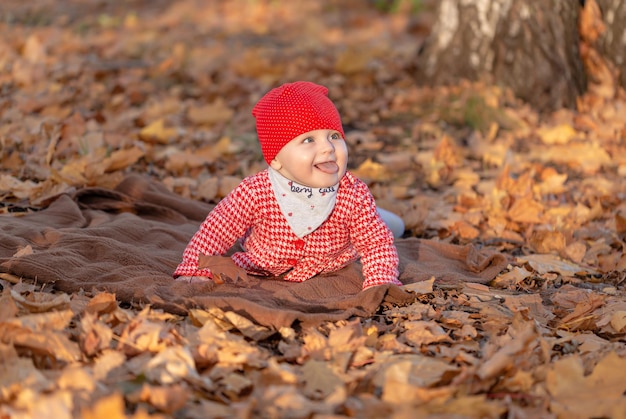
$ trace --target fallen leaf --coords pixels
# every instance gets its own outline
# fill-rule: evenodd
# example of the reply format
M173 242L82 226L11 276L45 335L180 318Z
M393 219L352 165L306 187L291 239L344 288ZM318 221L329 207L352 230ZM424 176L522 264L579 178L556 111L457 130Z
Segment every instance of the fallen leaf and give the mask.
M552 412L562 417L621 417L626 410L626 398L622 395L626 389L626 383L623 378L623 372L626 367L626 360L611 352L597 363L591 374L586 375L580 357L575 355L558 360L549 368L546 377L546 387L552 398L550 404Z
M178 384L166 386L152 386L144 383L139 396L139 400L147 403L154 407L160 411L166 413L171 414L182 408L187 402L190 396L188 388Z
M27 389L32 392L38 393L50 387L50 380L35 367L31 358L19 357L15 349L13 344L7 344L0 342L0 395L3 401L7 401L17 396Z
M353 171L357 177L368 180L373 181L382 181L390 179L390 174L387 168L381 164L375 162L370 159L367 159L357 168Z
M234 328L238 330L245 336L255 341L261 341L276 333L275 331L265 326L259 325L244 317L232 311L228 311L224 313L224 318L228 320L232 324Z
M93 356L98 353L109 348L113 337L113 331L105 324L98 320L96 316L88 312L87 311L80 322L81 334L79 340L80 347L86 355Z
M578 168L585 174L595 174L600 168L610 166L613 161L605 149L596 143L573 143L566 145L557 145L546 148L537 147L530 152L530 158L546 163L547 162L566 164Z
M96 388L96 382L93 376L88 369L77 365L64 369L57 380L57 384L61 390L70 390L76 392L93 393Z
M114 393L101 398L90 406L86 406L81 409L81 419L127 419L125 411L125 403L123 395L118 392L114 392Z
M433 292L433 285L435 281L435 277L433 275L429 280L416 282L402 286L402 288L408 291L414 292L417 294L427 294Z
M15 257L20 257L24 256L31 255L34 253L31 245L27 245L23 247L18 249L18 251L12 256Z
M57 331L49 331L45 330L36 332L27 329L11 327L11 325L5 323L0 325L0 341L5 342L9 341L17 347L29 350L38 355L45 356L58 361L69 363L75 362L81 360L81 352L77 344L69 339L69 337Z
M549 145L556 144L567 144L572 140L577 137L578 133L571 125L567 124L561 124L561 125L550 127L542 127L537 130L537 133L542 142Z
M225 123L231 120L234 114L234 111L228 107L222 98L218 98L213 102L203 106L196 106L188 108L187 116L194 124L211 126L220 123Z
M16 304L24 309L28 310L31 313L43 313L54 310L64 310L70 308L70 297L66 294L53 294L38 292L30 293L26 296L23 295L11 290L11 295Z
M428 357L418 354L395 355L385 360L380 366L373 380L374 384L382 390L382 400L391 403L408 404L420 399L424 401L427 397L426 390L440 383L445 383L458 373L458 369L449 363L435 358ZM451 389L442 388L434 396L447 400L452 396Z
M189 377L194 377L198 375L192 355L187 348L179 346L172 346L164 349L155 355L147 364L145 368L144 373L148 379L155 383L167 385L177 383Z
M74 314L71 310L66 309L64 310L54 311L43 313L25 315L17 318L0 321L0 325L10 325L29 330L33 332L58 331L64 330L72 319Z
M514 201L514 203L508 211L508 216L512 221L522 223L542 223L543 220L542 215L544 210L544 206L531 197L524 197Z
M537 333L533 322L526 322L511 340L500 348L481 365L479 367L476 373L482 379L487 379L495 377L503 373L510 368L515 368L516 363L515 358L521 353L528 350L528 346L532 344L537 339Z
M145 153L144 151L137 147L132 147L132 148L113 151L110 156L103 160L104 171L108 172L125 169L130 166L137 162L140 158L144 157Z
M530 239L530 243L536 253L558 253L564 250L566 245L566 240L564 235L560 231L538 230L533 233Z
M614 330L618 333L619 333L623 332L626 327L626 311L616 311L618 312L614 312L611 318L610 323Z
M581 266L572 262L565 261L555 255L545 254L542 255L538 254L521 256L517 259L523 262L527 262L538 274L545 274L549 272L555 272L565 276L574 276L580 273L593 274L597 273L595 270Z
M418 347L434 343L448 342L452 341L450 337L441 326L439 326L436 322L420 321L413 321L409 322L405 322L403 325L405 332L401 334L404 341L410 345Z
M329 366L327 362L310 359L302 366L301 371L302 376L301 379L304 385L304 394L311 399L324 399L338 388L344 385L343 381L335 373Z
M139 134L139 138L144 141L150 142L153 141L157 143L163 144L167 144L169 143L178 136L178 129L170 127L166 127L164 119L160 118L143 128L142 129Z
M115 294L101 292L92 297L89 301L85 308L85 312L88 313L94 314L98 316L105 314L111 313L118 309L118 303Z
M532 273L523 267L514 266L511 270L505 272L498 275L492 282L493 285L497 287L508 287L519 284L521 282L532 275Z

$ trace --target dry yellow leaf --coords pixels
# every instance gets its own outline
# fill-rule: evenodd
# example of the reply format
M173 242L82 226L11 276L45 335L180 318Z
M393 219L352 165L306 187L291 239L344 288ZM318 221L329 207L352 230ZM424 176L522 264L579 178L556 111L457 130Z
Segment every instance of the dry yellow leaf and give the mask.
M458 147L451 137L443 135L440 141L435 148L433 152L433 157L436 162L441 162L447 166L452 168L457 167L461 164L463 159L461 155L460 151Z
M201 167L209 162L203 155L200 155L192 151L177 151L168 155L165 165L166 169L174 173L183 173L187 169L192 169Z
M368 158L356 169L353 172L356 176L362 179L372 181L382 181L390 179L390 174L385 166L379 163L377 163Z
M160 323L150 321L143 318L137 317L128 323L120 335L120 343L119 350L129 355L136 355L143 352L158 352L163 350L167 347L167 343L161 338L165 337L165 325Z
M99 315L99 316L106 313L110 313L118 309L118 305L115 294L105 292L101 292L92 297L85 308L85 313L91 313Z
M565 276L574 276L580 273L588 273L592 274L597 273L595 270L585 267L579 265L571 262L565 261L555 255L547 254L536 254L532 255L528 255L517 258L522 261L528 262L531 267L540 274L544 274L550 272L555 272Z
M96 389L96 382L89 369L78 365L75 365L65 369L57 380L57 384L60 389L91 393Z
M451 338L439 324L433 321L410 321L403 323L403 327L407 330L400 335L406 344L417 347L434 343L451 342Z
M11 290L11 295L16 303L21 307L31 313L42 313L53 310L67 310L70 306L70 296L64 293L60 294L54 294L39 292L33 292L23 295Z
M9 400L25 390L28 390L36 393L50 387L50 381L34 366L32 358L19 357L13 345L0 342L0 394L3 400Z
M618 312L614 312L611 318L610 323L616 333L619 333L623 332L626 327L626 311L616 311Z
M542 142L549 145L556 144L567 144L578 135L577 131L569 124L562 124L557 126L551 127L542 127L537 130L537 134L538 134Z
M180 346L171 346L162 350L151 359L145 366L144 373L148 378L154 382L166 385L177 383L188 377L197 377L197 373L194 360L188 348Z
M38 186L35 182L28 180L23 181L16 178L10 175L0 174L0 193L5 194L9 194L14 196L19 199L29 198L38 188Z
M516 363L515 358L525 351L528 351L530 346L535 342L538 336L534 322L527 322L520 325L519 328L509 341L500 347L494 354L487 358L483 364L477 369L477 375L482 379L492 378L504 373L507 369L515 368Z
M469 240L477 238L480 234L480 231L475 227L463 220L456 222L452 227L452 231L456 233L461 239Z
M96 316L88 312L86 312L80 322L81 332L79 343L81 348L88 356L92 356L104 350L109 349L113 336L112 330L104 323L98 320Z
M493 280L493 285L499 287L509 287L518 284L528 278L533 273L523 267L519 267L515 266L510 270L499 275Z
M260 341L274 334L274 331L264 326L259 325L240 315L232 311L228 311L224 313L226 319L238 330L245 336L255 341Z
M84 407L81 411L81 419L127 419L125 412L125 404L124 397L120 392L115 392L112 394L101 398L95 402L92 406Z
M119 150L112 152L111 155L103 160L103 165L105 169L105 172L109 172L124 169L132 165L145 155L144 151L137 147L131 147L133 148Z
M27 245L23 247L18 249L18 251L12 256L15 257L19 257L31 255L34 253L31 245Z
M167 144L169 143L178 136L178 129L170 127L166 127L164 119L160 118L146 126L140 131L139 136L140 139L147 142L154 142L162 144Z
M70 309L52 311L48 313L34 314L25 315L11 320L3 320L4 324L9 324L35 332L51 331L60 331L67 327L74 314ZM11 290L11 296L15 299L18 294L13 290ZM60 304L64 304L66 300L62 299Z
M170 414L182 408L187 402L190 396L189 389L180 385L162 386L152 386L144 383L139 395L140 400L148 403L160 411Z
M424 401L433 396L445 400L452 396L450 389L439 388L436 395L423 391L434 386L446 378L457 373L458 368L451 364L442 360L417 354L406 354L394 356L382 362L373 380L376 385L382 389L382 400L391 403L406 404L420 400Z
M310 359L301 367L301 379L304 384L304 392L307 397L314 399L323 399L335 391L339 387L343 386L344 384L343 380L330 368L328 362Z
M626 381L623 376L623 372L626 368L626 360L612 352L599 361L590 375L586 375L580 357L575 355L566 357L553 363L546 376L546 388L552 397L551 404L552 412L563 418L622 417L626 409L626 399L623 395L626 390Z
M596 174L600 168L609 166L613 164L612 158L602 146L595 142L588 142L586 143L574 143L566 145L555 145L548 147L535 147L528 153L528 158L539 161L566 164L572 167L580 168L581 171L586 174Z
M539 231L534 231L530 239L530 243L536 253L551 253L553 252L558 253L564 250L566 245L566 241L565 237L561 232L557 231L537 230Z
M353 321L339 328L331 330L328 337L328 343L335 353L348 352L353 352L363 345L367 337L363 335L363 331L360 322L355 322Z
M234 111L228 106L221 97L211 103L199 107L193 106L188 109L187 116L193 124L200 125L211 126L220 123L225 123L230 121L234 115Z
M581 241L577 241L570 244L565 248L564 253L570 260L576 263L580 263L584 259L587 249L587 247L585 243Z
M6 323L0 323L0 336L2 340L10 338L11 342L15 345L28 350L35 354L48 357L55 360L63 362L72 363L81 359L82 355L76 343L71 341L69 337L61 332L44 330L35 333L27 329L15 330L7 330L10 326Z
M26 391L21 393L16 403L18 407L25 409L28 413L25 416L29 418L44 418L69 419L73 419L74 395L72 392L65 390L59 390L48 393L38 393Z
M522 223L540 223L543 221L542 217L544 206L531 197L523 197L515 200L508 212L508 215L511 221Z
M414 292L418 294L427 294L433 292L433 286L435 279L433 275L429 280L417 282L410 284L404 285L403 288L408 291Z

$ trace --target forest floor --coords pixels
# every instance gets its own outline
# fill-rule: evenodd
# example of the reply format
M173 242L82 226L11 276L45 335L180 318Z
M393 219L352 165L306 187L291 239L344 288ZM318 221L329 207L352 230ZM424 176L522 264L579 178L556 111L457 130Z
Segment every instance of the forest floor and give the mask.
M244 177L263 168L250 109L265 91L282 82L304 79L326 85L342 116L350 152L349 168L368 183L380 206L400 214L408 227L405 235L493 249L510 255L515 261L488 286L468 284L460 289L443 289L428 282L417 288L416 302L404 307L381 307L378 316L324 324L308 329L288 328L269 339L255 339L205 313L177 316L147 307L120 305L110 293L71 295L46 290L0 273L0 418L244 417L470 417L626 417L626 352L625 247L626 225L626 103L623 93L613 100L583 97L578 108L540 114L499 87L465 82L446 87L421 87L414 78L416 54L434 18L426 5L420 10L407 10L413 2L346 1L286 2L257 0L105 1L71 0L30 2L3 0L0 15L0 208L3 218L43 208L59 193L86 186L113 187L130 172L147 173L180 195L215 203ZM395 2L404 6L395 11L386 7ZM207 363L207 352L220 354ZM37 334L44 328L55 333Z

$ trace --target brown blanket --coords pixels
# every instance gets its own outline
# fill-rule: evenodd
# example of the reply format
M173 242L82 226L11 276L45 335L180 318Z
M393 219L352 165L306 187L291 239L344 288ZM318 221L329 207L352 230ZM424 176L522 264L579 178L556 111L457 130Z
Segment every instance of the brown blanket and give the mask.
M191 307L215 307L236 312L262 325L277 328L291 325L297 321L305 323L344 319L354 316L372 316L383 302L405 303L412 297L398 286L380 286L361 291L362 280L358 263L335 273L319 276L303 283L291 283L280 280L251 277L245 281L226 282L222 284L190 284L174 281L170 275L179 262L185 245L212 207L207 204L183 198L170 192L162 185L141 176L133 175L124 180L116 189L86 188L69 195L60 195L46 209L21 216L0 215L0 271L40 283L52 284L56 289L69 293L85 290L101 290L115 293L120 301L148 303L174 313L184 314ZM406 284L429 279L434 275L438 281L487 283L506 267L508 260L504 255L480 251L472 246L458 246L417 239L403 239L397 241L401 264L401 281Z

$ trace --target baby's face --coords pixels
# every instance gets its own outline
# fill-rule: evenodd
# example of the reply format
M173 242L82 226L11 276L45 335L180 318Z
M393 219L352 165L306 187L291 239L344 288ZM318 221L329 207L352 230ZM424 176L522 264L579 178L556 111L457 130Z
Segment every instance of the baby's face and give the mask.
M271 167L287 178L300 184L314 188L330 187L338 183L347 170L347 163L348 153L346 144L339 131L324 129L307 132L296 137L283 147L271 163Z

